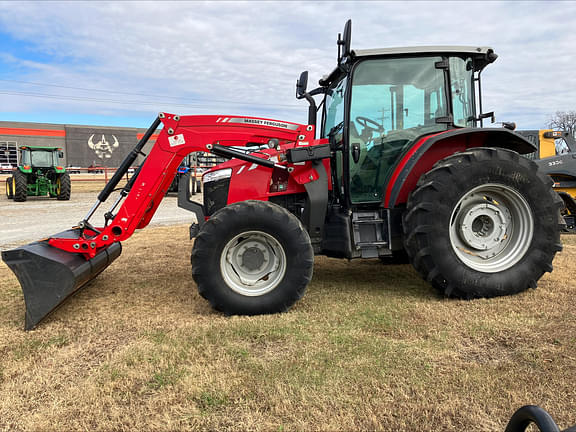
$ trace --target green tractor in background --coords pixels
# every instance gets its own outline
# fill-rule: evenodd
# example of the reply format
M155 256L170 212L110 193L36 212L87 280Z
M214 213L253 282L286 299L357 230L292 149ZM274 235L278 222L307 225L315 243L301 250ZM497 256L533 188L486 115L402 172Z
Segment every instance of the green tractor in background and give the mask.
M27 196L43 196L48 195L59 200L69 200L71 193L71 181L69 175L59 161L63 156L62 149L56 147L22 146L19 148L20 156L20 162L17 169L12 176L6 179L6 194L8 198L19 202L26 201Z

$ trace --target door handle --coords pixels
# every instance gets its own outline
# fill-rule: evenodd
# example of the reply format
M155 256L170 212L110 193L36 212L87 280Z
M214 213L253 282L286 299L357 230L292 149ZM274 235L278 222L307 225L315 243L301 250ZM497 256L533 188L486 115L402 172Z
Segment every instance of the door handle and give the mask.
M359 143L353 143L352 146L352 158L354 162L354 163L358 163L360 156L360 152L361 152Z

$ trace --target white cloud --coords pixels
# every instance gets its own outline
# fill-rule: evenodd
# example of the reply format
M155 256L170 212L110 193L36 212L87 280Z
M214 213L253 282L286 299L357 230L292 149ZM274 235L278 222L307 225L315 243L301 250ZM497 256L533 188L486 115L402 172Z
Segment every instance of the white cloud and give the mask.
M4 31L34 47L49 61L0 58L18 73L18 80L150 95L146 96L101 93L0 82L0 89L21 92L48 93L89 98L86 102L0 95L3 100L17 102L20 112L49 110L76 113L149 118L159 110L191 114L213 113L252 114L303 122L306 117L306 103L294 100L294 83L301 69L310 69L311 85L335 66L336 38L347 18L353 19L352 45L359 48L412 45L491 45L500 55L498 61L487 69L483 77L486 109L495 110L500 120L516 120L522 128L541 128L554 111L574 109L576 95L572 75L576 62L571 53L576 40L572 30L576 13L576 2L524 2L507 2L178 2L0 2L0 24ZM126 105L115 104L112 100L134 102ZM247 102L249 106L220 101Z

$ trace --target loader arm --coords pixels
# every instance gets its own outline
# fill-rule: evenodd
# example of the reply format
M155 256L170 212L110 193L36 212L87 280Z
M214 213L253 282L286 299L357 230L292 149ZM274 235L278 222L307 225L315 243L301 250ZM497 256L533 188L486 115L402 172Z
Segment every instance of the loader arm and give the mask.
M210 152L220 146L244 146L248 144L266 144L274 138L280 142L313 141L315 132L307 126L273 120L244 117L200 116L186 116L182 117L161 113L160 118L163 127L155 143L126 194L125 200L117 213L112 216L107 226L94 228L84 228L82 235L77 238L67 238L51 237L48 242L52 246L73 253L81 253L87 258L94 258L101 249L130 237L136 229L140 229L147 226L166 193L183 158L190 153L200 151ZM257 156L248 156L252 160L268 166L286 169L286 165L276 163ZM119 168L120 177L124 174Z
M72 295L95 278L121 254L121 241L130 237L136 229L147 226L167 191L183 158L191 152L203 151L224 154L271 168L287 169L301 185L315 181L318 175L311 163L288 166L287 162L279 163L268 158L268 154L250 155L227 147L251 144L271 144L277 148L281 144L296 143L301 146L312 144L314 137L314 127L267 119L249 117L189 116L182 117L171 114L161 113L134 149L130 152L114 175L98 196L98 200L78 226L41 240L2 253L2 258L17 276L23 291L26 306L25 329L29 331ZM136 172L120 192L106 215L103 226L95 227L88 221L96 210L115 190L119 182L142 151L146 143L161 124L163 128L147 156Z

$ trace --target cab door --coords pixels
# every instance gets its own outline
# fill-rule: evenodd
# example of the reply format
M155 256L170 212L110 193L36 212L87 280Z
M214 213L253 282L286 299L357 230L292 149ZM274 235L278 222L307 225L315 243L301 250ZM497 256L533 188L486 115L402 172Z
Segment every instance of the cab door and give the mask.
M350 200L352 204L381 202L386 181L400 157L414 142L418 137L446 129L446 125L436 123L436 119L447 115L447 109L444 71L435 66L442 61L442 57L430 56L431 57L368 59L360 62L355 65L352 75L349 118L349 159L348 163Z

